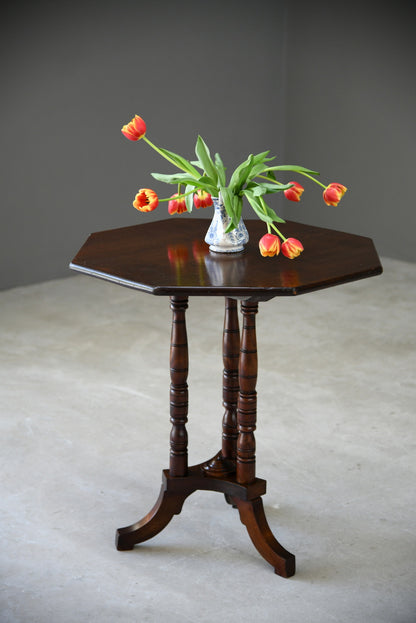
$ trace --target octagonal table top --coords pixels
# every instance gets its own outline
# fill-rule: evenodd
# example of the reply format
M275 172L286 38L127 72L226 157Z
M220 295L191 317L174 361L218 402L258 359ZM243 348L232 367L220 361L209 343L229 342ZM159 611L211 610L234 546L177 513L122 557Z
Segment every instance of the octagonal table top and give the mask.
M72 269L128 287L156 295L185 296L223 296L256 300L267 300L277 296L288 296L301 294L377 275L382 272L382 267L373 243L370 238L309 225L287 221L279 226L283 234L300 239L305 249L299 257L291 260L281 255L271 258L261 257L257 243L266 230L265 224L258 220L245 221L250 239L244 251L239 253L225 254L210 252L204 238L210 222L206 219L173 217L167 220L152 222L93 233L88 238L70 264Z

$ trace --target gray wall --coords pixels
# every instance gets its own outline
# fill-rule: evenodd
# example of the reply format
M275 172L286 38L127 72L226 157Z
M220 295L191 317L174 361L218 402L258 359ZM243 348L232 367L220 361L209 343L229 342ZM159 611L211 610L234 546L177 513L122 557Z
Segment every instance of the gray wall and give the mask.
M287 218L373 237L380 254L409 261L416 261L415 231L416 227L415 183L416 139L416 40L413 2L337 2L292 0L290 4L288 45L286 158L291 161L298 160L322 172L325 182L342 182L349 190L337 208L324 206L320 196L311 192L302 203L288 205ZM314 190L308 183L307 189Z
M219 151L230 168L252 152L272 148L278 153L283 153L285 2L264 0L254 26L252 4L235 0L202 2L161 0L110 0L58 2L24 2L10 1L7 18L3 19L0 40L2 47L1 133L3 144L1 170L3 179L0 287L5 288L69 274L67 265L90 232L142 222L153 218L167 218L167 203L150 215L140 214L130 205L139 187L153 187L167 196L176 189L155 183L149 172L171 172L170 166L143 143L130 143L119 130L137 112L148 124L148 137L158 144L192 158L198 132L215 151Z
M141 215L130 206L138 187L153 187L166 197L168 188L152 181L150 171L168 172L170 168L143 143L128 143L119 130L136 112L146 119L151 140L191 158L197 133L233 167L249 153L271 148L281 161L298 162L325 172L324 181L340 181L350 188L338 209L324 206L319 189L306 183L307 194L299 205L275 199L285 217L373 236L381 254L416 261L411 164L414 159L414 47L405 3L400 11L367 11L330 3L265 0L258 6L240 0L178 1L103 0L63 2L7 2L0 33L2 81L1 116L2 222L0 252L0 289L68 275L68 263L90 232L166 217L166 203L150 215Z

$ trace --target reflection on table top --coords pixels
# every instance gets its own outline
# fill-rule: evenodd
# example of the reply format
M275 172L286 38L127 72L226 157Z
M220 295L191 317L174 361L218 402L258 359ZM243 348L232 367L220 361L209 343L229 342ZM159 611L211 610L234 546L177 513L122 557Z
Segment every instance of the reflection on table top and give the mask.
M249 243L243 252L235 254L221 254L210 252L204 239L209 223L207 219L177 218L92 233L70 264L72 269L126 286L157 295L193 296L222 296L260 300L267 300L274 297L300 294L376 275L383 271L371 238L288 221L280 226L282 234L301 239L305 251L298 257L292 260L281 255L271 258L264 258L259 254L258 241L265 232L265 224L260 221L245 221L250 237Z

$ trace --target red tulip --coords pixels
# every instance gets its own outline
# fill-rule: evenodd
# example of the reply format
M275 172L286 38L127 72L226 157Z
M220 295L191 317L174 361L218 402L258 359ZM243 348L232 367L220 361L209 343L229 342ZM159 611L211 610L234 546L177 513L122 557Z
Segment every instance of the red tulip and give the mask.
M137 141L145 135L146 131L146 125L143 119L140 116L136 115L128 124L123 126L121 131L126 138L133 141Z
M202 190L198 190L194 196L194 204L197 209L202 208L210 207L214 204L213 203L211 195L207 192Z
M281 250L283 255L290 259L297 258L304 249L302 243L298 240L294 238L288 238L283 242L281 246Z
M323 197L326 204L332 206L337 206L339 202L347 190L346 186L336 183L332 183L327 186L323 192Z
M304 188L298 183L293 181L292 182L288 182L294 185L290 188L284 191L284 194L286 198L292 201L294 201L299 202L302 194L304 192Z
M261 238L259 242L259 246L260 252L263 257L272 257L279 254L280 250L280 241L277 235L267 233Z
M186 203L184 198L183 197L179 199L175 199L178 195L178 193L175 193L172 197L168 204L168 210L169 214L176 214L174 213L180 214L187 211Z
M149 212L155 210L159 202L157 194L153 190L149 189L140 189L136 196L134 201L133 206L140 211L145 212Z

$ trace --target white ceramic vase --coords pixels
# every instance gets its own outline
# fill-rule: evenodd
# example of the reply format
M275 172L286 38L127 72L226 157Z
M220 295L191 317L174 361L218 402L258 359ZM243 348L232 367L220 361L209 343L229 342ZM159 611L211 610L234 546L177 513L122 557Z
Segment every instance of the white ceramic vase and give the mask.
M232 253L241 252L249 239L249 234L241 218L238 227L230 232L225 233L228 226L231 220L226 211L220 194L218 198L213 198L214 210L214 215L209 228L205 237L205 241L209 246L210 251L218 253Z

